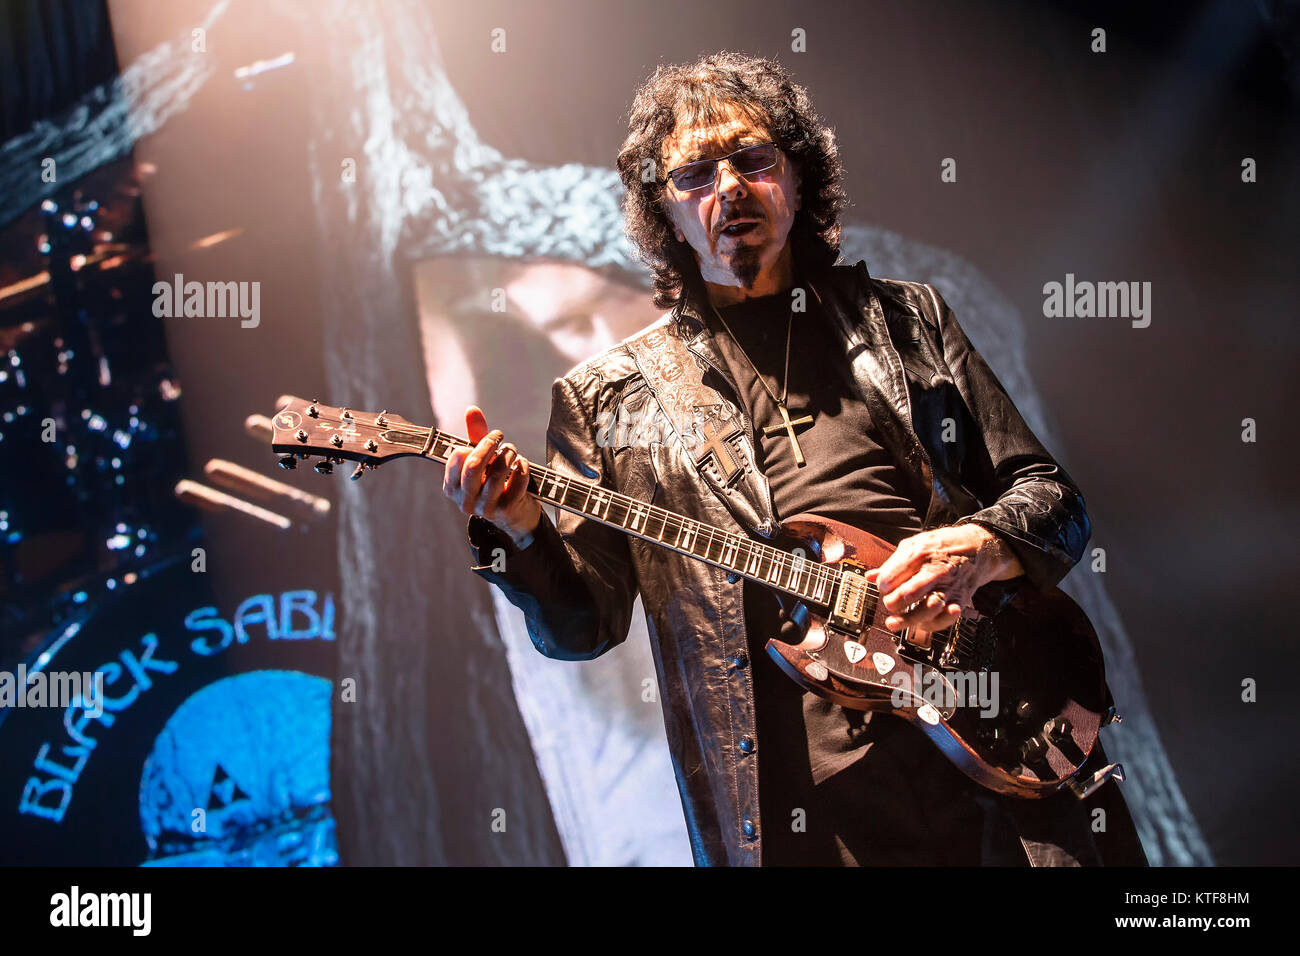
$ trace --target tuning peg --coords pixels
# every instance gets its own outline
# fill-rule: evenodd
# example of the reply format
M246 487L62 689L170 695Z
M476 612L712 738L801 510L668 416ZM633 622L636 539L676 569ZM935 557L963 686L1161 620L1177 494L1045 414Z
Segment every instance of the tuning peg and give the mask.
M340 447L344 444L344 440L342 435L335 433L331 439L331 443L336 447Z
M297 461L293 454L282 456L278 461L278 466L287 470L292 470L296 468Z
M332 474L333 466L331 462L327 459L322 459L321 461L314 465L314 470L319 474L324 475L328 475Z
M355 470L350 476L350 480L355 481L361 477L365 470L365 463L359 463Z

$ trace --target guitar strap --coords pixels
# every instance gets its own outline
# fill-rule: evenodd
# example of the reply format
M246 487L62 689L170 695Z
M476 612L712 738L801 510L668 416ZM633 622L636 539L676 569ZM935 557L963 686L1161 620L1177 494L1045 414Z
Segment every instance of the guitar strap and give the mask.
M769 483L755 465L754 449L738 406L703 380L710 366L689 349L687 342L666 317L653 325L647 332L626 340L635 362L682 448L700 476L745 530L770 538L775 534L776 526L768 519Z

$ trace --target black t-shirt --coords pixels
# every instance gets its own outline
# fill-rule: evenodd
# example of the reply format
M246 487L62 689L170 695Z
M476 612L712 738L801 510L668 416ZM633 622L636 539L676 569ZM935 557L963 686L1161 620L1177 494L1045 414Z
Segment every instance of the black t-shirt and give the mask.
M853 712L800 689L770 659L763 646L780 631L779 605L772 591L745 580L745 604L755 691L764 865L823 864L974 864L980 862L986 798L920 732L899 718ZM757 434L759 466L770 483L778 521L806 511L843 521L895 544L922 529L923 519L903 491L908 484L892 453L884 447L853 382L848 360L811 295L807 312L795 313L790 331L789 383L786 404L792 420L812 413L813 424L795 427L806 465L798 466L785 428L764 436L763 427L783 422L774 401L755 376L755 366L778 397L782 394L791 296L783 292L719 310L731 332L706 309L714 344L737 385ZM1006 849L1009 837L1003 832L999 845Z
M808 311L791 314L791 295L782 292L718 310L736 339L709 313L715 343L738 386L757 433L759 466L771 485L778 521L806 511L854 524L893 543L922 529L923 518L902 491L908 484L892 453L882 446L867 409L857 393L843 348L837 349L822 312L811 301ZM799 467L785 427L764 435L764 427L782 425L782 418L770 393L760 384L744 355L748 356L776 396L782 395L788 331L790 347L787 408L792 421L812 413L814 423L793 426L806 463Z

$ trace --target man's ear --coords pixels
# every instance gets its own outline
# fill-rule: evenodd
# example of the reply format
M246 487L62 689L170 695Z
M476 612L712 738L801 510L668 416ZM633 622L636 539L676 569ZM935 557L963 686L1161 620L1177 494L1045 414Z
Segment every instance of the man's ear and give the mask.
M685 237L684 232L679 228L675 219L671 208L666 204L662 204L661 209L668 223L672 229L675 237L678 242L685 242Z

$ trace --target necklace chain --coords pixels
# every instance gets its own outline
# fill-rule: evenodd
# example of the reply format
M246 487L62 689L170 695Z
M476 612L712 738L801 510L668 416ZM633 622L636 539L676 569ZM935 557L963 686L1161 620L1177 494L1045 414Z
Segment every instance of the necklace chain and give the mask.
M781 422L763 428L763 435L772 435L784 430L790 442L793 455L797 465L802 468L806 463L795 430L796 426L813 424L814 418L813 414L802 414L796 419L791 418L786 403L789 381L789 363L791 351L791 337L793 321L793 309L790 310L787 328L787 340L783 388L781 397L777 397L750 358L716 307L710 301L710 307L753 371L758 380L775 403L781 418Z
M788 395L788 378L793 311L790 310L787 331L787 343L782 395L779 399L766 382L765 378L758 370L731 329L715 306L710 303L710 307L734 342L760 382L778 407L785 406L785 400Z

